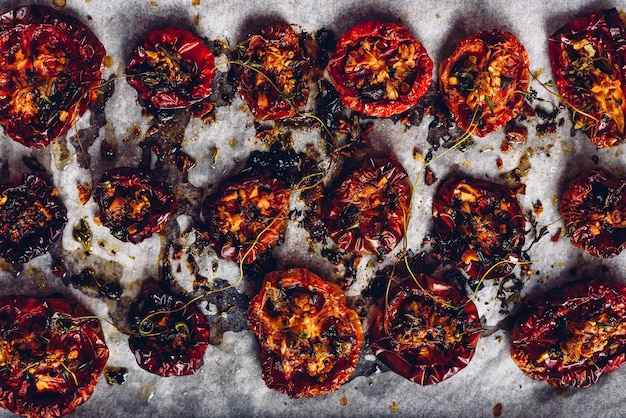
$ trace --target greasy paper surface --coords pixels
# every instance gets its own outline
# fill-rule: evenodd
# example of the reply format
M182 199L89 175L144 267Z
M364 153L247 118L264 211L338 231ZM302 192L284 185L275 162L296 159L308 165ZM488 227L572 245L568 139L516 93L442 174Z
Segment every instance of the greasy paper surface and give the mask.
M108 364L130 368L126 383L109 387L102 377L91 399L77 409L73 416L97 417L242 416L493 416L501 408L502 416L619 416L626 408L622 389L626 386L626 368L603 377L595 386L582 390L558 391L523 375L509 357L510 334L502 329L481 338L471 364L451 379L425 388L389 372L357 377L346 384L338 392L311 399L294 400L267 388L261 378L258 344L250 331L227 332L219 345L211 345L204 358L205 364L194 376L161 378L137 368L125 336L107 324L103 325L111 353ZM514 33L527 48L532 70L543 82L551 78L546 38L566 22L593 11L623 4L581 1L466 1L408 0L387 1L199 0L124 1L120 0L68 0L62 11L76 16L95 32L112 58L105 75L122 75L134 46L147 30L174 24L193 29L200 36L234 45L243 40L249 28L280 20L299 25L308 32L327 27L338 35L358 22L368 19L399 21L409 27L426 48L437 67L462 38L482 29L503 29ZM530 172L524 177L527 192L519 198L527 213L538 199L545 210L536 218L553 235L560 226L557 201L566 182L584 169L602 167L620 177L626 176L625 146L599 151L580 133L571 136L569 115L562 111L565 123L556 134L536 138L534 126L530 124L528 141L505 154L500 152L503 130L476 141L466 152L452 151L431 166L440 180L455 172L491 179L518 166L521 155L530 155ZM80 150L68 143L71 154L69 165L59 159L57 145L33 152L7 138L0 130L0 161L8 163L12 178L26 169L20 159L33 154L48 167L68 209L69 218L62 244L65 255L81 249L70 232L80 218L88 220L94 233L95 251L103 259L116 261L127 295L134 295L145 277L159 275L158 257L163 239L157 235L137 245L120 242L92 222L98 206L91 199L86 205L77 204L76 184L99 178L102 169L95 160L91 172L75 164ZM257 147L253 117L238 97L231 105L218 108L216 121L209 125L193 119L186 129L184 150L198 160L188 177L195 186L206 190L226 177L233 168L233 161L242 161ZM535 295L566 281L593 276L626 280L626 253L611 260L597 260L572 247L565 237L554 243L547 236L529 251L535 273L526 283L525 292ZM124 144L123 164L135 165L142 155L132 132L145 133L150 124L136 99L136 93L120 77L106 108L106 122L88 153L97 160L99 145L106 137ZM69 295L103 316L110 314L108 305L75 289L67 288L49 273L50 258L45 255L28 264L17 278L10 271L0 271L0 292L45 295L58 291ZM378 120L370 137L375 147L394 151L413 181L422 165L413 157L413 149L428 150L426 136L431 118L426 116L420 125L409 129L388 120ZM311 267L324 272L323 261L309 254L300 229L290 224L284 243L274 251L280 268ZM417 249L431 226L430 207L436 186L425 186L421 180L415 187L407 247ZM488 330L502 320L492 283L477 294L476 304ZM239 273L237 265L220 261L215 271L210 254L197 262L208 278L235 281ZM379 267L374 259L365 258L359 265L356 282L347 295L358 295ZM296 145L307 144L312 132L293 132ZM17 1L0 1L1 12L28 3ZM193 275L183 269L178 280L188 289ZM176 219L182 232L195 228L186 217ZM534 81L532 85L544 99L555 100ZM89 126L89 113L78 121L78 130ZM503 168L496 167L497 158L503 158ZM12 415L0 410L0 417ZM211 149L220 149L216 158Z

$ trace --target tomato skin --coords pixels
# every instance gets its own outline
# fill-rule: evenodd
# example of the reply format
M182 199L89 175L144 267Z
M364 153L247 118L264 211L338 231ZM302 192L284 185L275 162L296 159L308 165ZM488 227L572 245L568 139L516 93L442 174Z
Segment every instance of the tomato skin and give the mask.
M453 115L459 128L474 135L482 137L497 130L519 114L525 99L522 92L528 92L530 81L529 58L524 47L513 34L500 30L480 31L460 41L453 53L441 63L439 70L440 90L446 105Z
M130 167L118 167L105 173L94 189L94 198L99 206L99 221L108 228L115 237L125 242L138 243L158 232L161 231L176 208L177 200L168 187L153 180L149 174Z
M436 240L435 245L445 260L454 263L474 279L481 279L494 264L500 261L509 261L514 262L520 259L525 233L525 215L513 191L503 185L480 179L451 177L443 183L434 198L432 207ZM492 279L505 276L511 272L514 266L509 263L503 263L489 272L485 279Z
M363 330L357 313L346 306L344 293L337 285L327 282L303 267L266 273L261 290L250 302L248 313L250 327L257 337L261 346L262 376L268 386L293 398L316 396L337 390L354 373L359 357L363 336ZM315 360L320 357L327 359L322 363Z
M210 330L206 318L195 304L191 303L176 295L155 281L148 279L144 284L140 298L131 308L129 316L134 334L129 337L129 347L134 354L138 365L143 369L151 373L164 377L189 375L195 373L203 364L203 358L210 341Z
M13 263L25 263L35 257L46 253L56 240L60 237L67 222L66 209L58 196L58 191L41 178L32 174L18 177L11 183L0 187L0 258Z
M569 386L584 388L596 383L600 376L616 369L626 363L626 334L623 330L626 326L626 287L623 283L599 279L574 282L549 291L535 301L529 302L518 314L512 334L511 354L514 361L526 375L537 380L544 380L552 386L564 388Z
M432 81L433 63L423 45L416 39L408 28L400 24L388 22L366 21L355 26L343 34L337 42L336 50L327 67L328 74L343 103L348 107L368 116L377 117L388 117L402 113L412 108L427 91ZM409 58L414 61L414 66L406 68L398 86L393 77L388 78L390 84L384 85L372 84L368 77L375 78L380 71L361 64L353 66L351 54L358 56L371 54L371 50L362 53L364 46L375 45L376 52L371 55L375 58L385 60L390 73L397 71L394 65L402 65ZM389 96L384 90L393 84L398 97ZM400 59L392 63L388 61L399 57ZM373 93L380 90L380 94Z
M185 108L210 96L212 91L212 84L215 68L214 57L212 52L206 45L203 39L182 28L175 27L150 31L135 49L133 56L126 69L128 83L137 90L139 97L158 109L170 109Z
M0 296L0 348L4 365L0 370L0 406L18 414L35 417L45 416L58 417L68 414L89 398L108 359L109 353L99 321L93 318L87 310L63 298L38 298L26 296Z
M618 145L626 141L625 115L626 107L626 30L617 10L612 9L594 13L568 23L548 38L548 49L555 83L568 108L572 111L574 123L586 132L595 146L605 148ZM613 89L611 105L603 93L608 86ZM590 116L582 115L581 110Z
M572 244L590 254L600 258L609 258L618 256L626 246L626 224L624 219L626 212L626 180L617 178L606 172L599 170L590 170L582 173L568 184L561 198L559 210L566 223Z
M416 278L408 277L392 288L386 303L377 310L371 334L371 347L377 357L392 370L405 378L421 385L435 384L451 377L468 365L472 358L481 333L480 320L475 304L462 295L457 289L448 283L425 274L418 274ZM418 317L419 323L412 332L426 332L422 337L411 340L412 336L407 336L407 340L401 340L397 332L407 332L408 317ZM420 308L414 310L410 309L411 304L417 304ZM441 301L454 306L456 308L442 306ZM448 334L438 330L447 330L447 326L451 328ZM422 289L426 290L430 295L426 294ZM452 338L453 342L445 340Z
M411 188L406 171L392 155L386 156L373 156L365 159L357 169L349 173L327 193L326 202L322 207L323 215L330 236L341 249L358 254L383 255L393 250L401 240L405 233L410 202Z
M305 53L301 45L299 38L289 24L282 22L276 22L250 35L240 48L239 61L246 63L251 63L262 67L256 70L246 65L235 64L238 92L247 104L256 119L264 121L276 120L295 116L299 109L306 105L309 95L309 90L307 85L310 66L310 59ZM285 96L289 96L290 100L286 100Z
M101 82L106 52L103 46L94 34L78 20L46 6L32 5L12 10L0 16L0 103L0 123L11 138L30 148L42 148L66 133L76 120L97 97L96 89ZM17 51L21 51L23 58L17 55ZM21 107L13 103L20 101Z
M207 226L209 242L220 258L234 262L253 263L257 258L271 250L279 241L284 230L289 209L289 202L290 192L283 181L263 176L254 176L247 178L234 180L223 185L216 196L209 196L204 200L202 212Z

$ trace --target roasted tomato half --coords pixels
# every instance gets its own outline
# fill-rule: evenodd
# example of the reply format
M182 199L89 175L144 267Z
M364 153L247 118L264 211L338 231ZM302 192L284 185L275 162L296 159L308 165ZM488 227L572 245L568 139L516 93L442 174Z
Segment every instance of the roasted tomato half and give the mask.
M392 156L376 156L365 159L358 168L343 178L327 195L327 201L322 208L328 232L339 248L358 254L384 255L394 249L404 235L408 221L411 192L408 176L401 165Z
M371 336L371 347L378 358L396 373L416 383L423 385L436 384L454 375L468 365L473 356L481 331L480 319L475 305L450 284L427 275L421 274L414 278L409 277L393 288L376 314Z
M234 181L222 187L216 196L208 196L203 203L203 214L207 227L210 245L214 248L220 258L235 262L252 263L260 256L272 249L279 241L286 225L286 219L288 214L290 191L281 180L263 177L253 177L248 179Z
M571 110L574 126L585 131L596 147L611 147L625 142L626 83L626 32L622 21L616 9L601 11L568 23L549 37L548 47L555 83L567 107Z
M196 304L186 300L166 289L155 281L149 279L144 285L140 299L132 306L129 314L132 334L129 338L129 346L134 355L139 366L146 371L163 377L191 375L203 365L203 358L210 341L210 330L207 320Z
M250 326L261 344L262 374L267 386L295 398L320 395L336 390L351 377L355 370L359 357L363 336L362 327L357 313L346 306L344 292L336 285L325 281L306 269L297 268L283 271L276 271L266 274L260 293L251 300L248 313Z
M59 417L71 412L90 397L108 358L109 353L99 321L83 308L62 298L39 298L24 296L8 296L0 298L0 406L18 414L34 417Z
M444 181L433 201L433 212L436 249L444 259L464 269L469 276L476 279L491 279L505 276L510 273L514 266L508 262L494 267L497 263L504 261L516 262L520 259L522 246L524 242L526 218L514 193L507 187L487 181L473 178L452 178Z
M519 114L524 102L524 92L528 92L530 80L529 60L525 48L513 34L498 30L479 32L459 42L455 50L440 66L439 72L440 88L445 104L452 113L459 128L472 134L482 137L500 128Z
M77 118L85 112L88 106L97 96L97 88L101 83L105 54L105 49L95 35L78 20L48 7L33 5L12 10L0 16L0 123L11 138L31 148L42 148L67 132Z
M137 90L139 97L158 109L167 109L184 108L209 97L212 91L212 84L215 67L213 54L203 39L182 28L174 27L169 27L165 29L150 31L134 51L133 57L126 69L128 83Z
M58 191L41 178L35 175L20 176L9 185L0 186L0 258L13 263L24 263L47 252L55 241L60 237L67 221L65 208L58 195Z
M308 74L310 66L310 59L304 52L298 36L288 23L275 23L250 35L238 48L240 64L235 64L238 92L246 102L255 118L261 120L275 120L294 116L307 102L309 94L308 84Z
M416 105L418 101L427 91L432 81L433 63L422 44L415 38L407 27L396 23L368 21L357 25L343 34L337 43L336 50L327 67L328 74L343 103L348 107L369 116L378 117L388 117L402 113Z
M568 184L560 202L560 213L564 219L571 242L591 255L602 258L609 258L617 256L626 246L626 179L619 179L603 171L596 170L583 173Z
M512 335L512 343L511 354L514 361L525 374L534 379L547 381L551 386L564 388L570 386L583 388L594 384L602 374L608 373L623 365L626 360L626 286L619 282L596 279L576 282L551 291L536 301L530 303L519 313Z
M153 180L150 175L133 168L119 167L105 173L94 189L94 197L100 208L98 220L110 230L113 236L125 242L138 243L162 230L170 216L176 208L177 202L175 197L168 187Z

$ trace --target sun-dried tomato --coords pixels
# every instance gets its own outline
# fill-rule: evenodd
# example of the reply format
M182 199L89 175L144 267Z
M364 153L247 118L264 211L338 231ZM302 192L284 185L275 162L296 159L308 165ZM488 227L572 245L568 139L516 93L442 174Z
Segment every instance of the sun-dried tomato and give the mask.
M0 16L0 123L11 138L31 148L42 148L65 133L86 110L88 105L97 98L97 88L101 83L106 52L102 44L92 32L78 20L48 7L37 5L31 5L12 10Z
M560 202L560 212L566 224L567 232L573 245L596 257L605 258L616 257L626 246L626 179L619 179L608 173L598 170L583 172L568 184Z
M335 52L327 67L329 76L343 103L350 108L368 116L379 117L388 117L402 113L412 108L427 91L432 81L433 63L423 45L416 39L408 28L400 24L387 22L366 21L355 26L343 34L338 41Z

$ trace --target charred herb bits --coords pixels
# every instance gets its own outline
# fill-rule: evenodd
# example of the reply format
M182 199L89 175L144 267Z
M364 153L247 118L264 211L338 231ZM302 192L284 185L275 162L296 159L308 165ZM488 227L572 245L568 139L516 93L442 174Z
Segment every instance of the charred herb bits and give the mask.
M455 264L466 272L473 279L492 279L505 276L512 271L514 263L520 260L525 236L526 217L513 191L506 187L489 181L472 178L460 178L452 177L445 181L438 191L433 201L432 211L434 220L435 244L436 250L443 260Z
M331 82L338 92L343 103L348 107L368 116L379 117L388 117L400 114L415 106L428 89L432 81L433 63L425 48L413 35L408 28L398 23L368 21L356 25L341 36L337 43L335 52L327 67Z
M408 277L393 287L376 312L371 337L371 347L378 359L396 373L420 385L436 384L454 375L467 366L472 358L481 333L480 321L477 309L473 302L465 297L452 285L428 275L421 274L414 277Z
M582 173L568 184L561 198L559 209L566 225L566 230L573 245L596 257L603 258L617 257L626 247L626 180L617 178L606 172L599 170L594 170Z
M47 252L61 235L67 222L66 209L61 201L57 190L40 177L31 174L17 178L11 183L0 187L0 257L6 261L13 263L25 263L34 258Z
M351 377L356 368L363 339L363 330L357 313L346 306L344 292L336 285L325 281L308 270L301 268L266 273L260 293L251 300L248 313L250 327L257 337L261 346L261 357L262 375L268 387L296 398L320 395L336 390Z
M41 417L45 416L58 417L72 412L76 407L89 399L108 359L109 353L99 321L83 308L62 298L39 298L24 296L6 296L0 298L0 406L20 415Z
M583 130L589 137L596 147L606 148L618 145L625 142L626 84L626 32L622 20L616 8L591 14L570 22L555 32L548 40L548 49L556 85L565 104L571 111L575 128Z
M33 5L12 10L0 16L0 123L11 138L30 148L42 148L63 135L86 110L90 103L96 99L98 87L101 83L106 53L104 47L91 30L76 19L45 6Z
M626 360L626 286L618 282L598 279L575 282L549 291L543 296L533 301L526 301L526 306L519 312L512 334L511 354L514 361L524 374L534 379L545 381L553 387L574 387L583 388L595 384L601 376L622 366Z
M177 206L177 200L168 187L152 179L151 175L134 168L124 167L118 167L105 173L94 189L94 198L100 208L97 220L111 231L112 235L124 242L138 243L161 231Z

